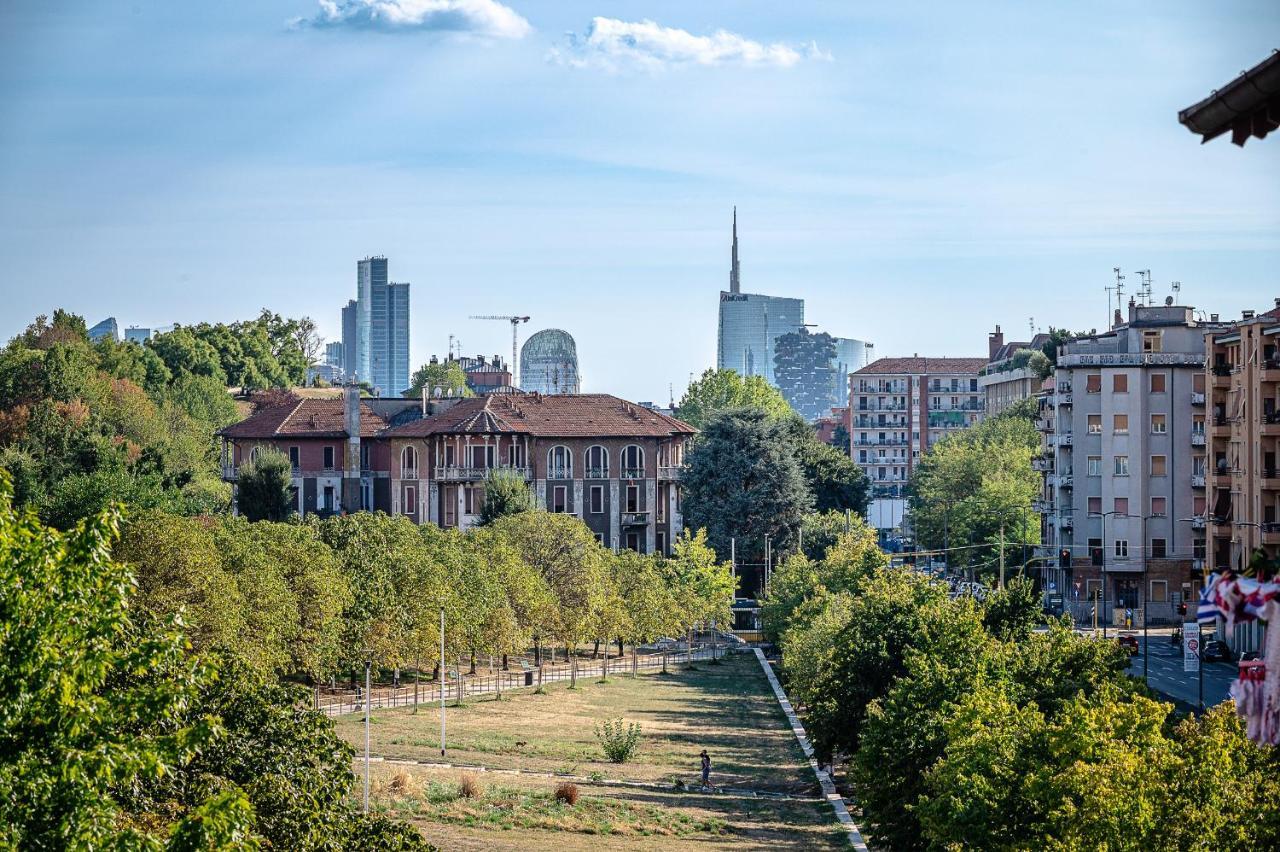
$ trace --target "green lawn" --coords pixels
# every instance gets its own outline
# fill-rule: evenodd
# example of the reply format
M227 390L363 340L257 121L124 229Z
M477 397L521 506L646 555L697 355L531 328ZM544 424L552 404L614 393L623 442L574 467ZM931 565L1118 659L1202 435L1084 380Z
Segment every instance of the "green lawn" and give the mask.
M721 666L701 662L696 670L656 674L612 676L607 684L584 678L575 691L556 683L543 696L527 691L507 694L501 702L487 696L447 710L448 762L539 773L550 772L660 784L658 789L581 783L581 800L572 808L555 802L551 794L558 779L504 772L477 772L485 794L471 800L458 796L459 769L374 764L374 805L413 820L432 842L446 849L523 849L554 845L558 850L644 848L683 850L842 848L843 838L828 804L809 798L818 794L814 778L753 655L729 657ZM372 722L372 753L391 759L439 761L439 708L375 710ZM644 736L637 756L623 765L605 761L593 731L598 721L618 717L641 724ZM797 795L801 799L775 799L728 792L712 794L677 789L676 782L696 784L701 749L712 754L714 786ZM363 750L363 717L349 716L335 720L341 735Z

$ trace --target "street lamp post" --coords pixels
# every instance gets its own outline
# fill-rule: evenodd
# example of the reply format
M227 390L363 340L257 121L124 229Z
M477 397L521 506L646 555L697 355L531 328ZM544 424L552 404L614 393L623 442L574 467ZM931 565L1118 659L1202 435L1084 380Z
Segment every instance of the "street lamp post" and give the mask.
M365 684L364 707L365 711L364 728L364 768L363 791L363 811L366 815L369 810L370 768L370 726L372 650L365 650Z

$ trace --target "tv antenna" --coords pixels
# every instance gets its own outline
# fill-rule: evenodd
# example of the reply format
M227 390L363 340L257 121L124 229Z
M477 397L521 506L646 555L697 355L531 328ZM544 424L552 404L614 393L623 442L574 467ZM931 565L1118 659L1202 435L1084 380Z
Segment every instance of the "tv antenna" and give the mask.
M1108 297L1108 309L1107 328L1112 328L1114 320L1111 307L1110 298L1111 291L1114 291L1116 295L1118 308L1122 308L1122 297L1125 277L1121 272L1120 267L1114 267L1113 271L1116 277L1116 285L1103 288L1107 291Z
M1174 303L1177 304L1180 299L1180 293L1182 286L1180 281L1174 281L1170 283L1174 298Z
M1139 304L1151 305L1152 296L1151 269L1134 271L1134 273L1139 275L1141 283L1138 289L1137 296Z

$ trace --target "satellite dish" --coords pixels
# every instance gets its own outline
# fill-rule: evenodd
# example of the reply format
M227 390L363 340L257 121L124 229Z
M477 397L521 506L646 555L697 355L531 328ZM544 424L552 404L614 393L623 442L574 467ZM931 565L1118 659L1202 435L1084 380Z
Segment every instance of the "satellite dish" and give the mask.
M436 398L439 398L443 396L443 388L438 385L434 387L432 395Z
M1174 300L1173 296L1167 296L1165 300L1165 306L1171 306L1174 304Z

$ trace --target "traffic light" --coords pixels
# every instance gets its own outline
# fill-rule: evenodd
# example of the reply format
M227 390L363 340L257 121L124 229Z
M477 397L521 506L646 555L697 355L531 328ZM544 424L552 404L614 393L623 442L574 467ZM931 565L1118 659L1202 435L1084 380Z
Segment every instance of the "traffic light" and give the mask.
M1062 568L1071 568L1071 552L1069 548L1062 548L1059 552L1059 566Z
M1178 608L1178 612L1180 616L1184 617L1187 615L1188 609L1187 603L1185 601L1179 603Z

